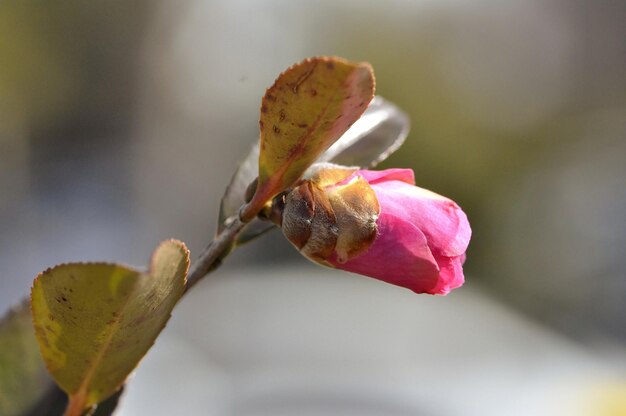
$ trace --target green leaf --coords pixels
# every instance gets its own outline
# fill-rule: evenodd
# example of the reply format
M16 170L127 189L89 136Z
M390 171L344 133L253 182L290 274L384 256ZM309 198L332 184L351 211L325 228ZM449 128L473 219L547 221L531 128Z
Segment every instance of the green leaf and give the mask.
M144 273L117 264L97 263L75 263L59 265L42 273L35 279L31 294L32 315L37 338L44 361L57 384L70 396L69 414L79 414L82 410L102 401L115 393L151 346L169 318L174 306L183 293L189 262L189 253L184 244L174 239L160 244L153 253L149 273Z
M366 63L356 63L333 57L314 57L297 64L284 71L266 92L261 104L260 132L259 180L255 195L242 214L242 220L250 221L270 199L283 190L293 185L313 162L338 139L363 114L374 94L374 76L371 66Z
M54 385L41 358L32 323L28 301L24 300L20 305L10 311L0 322L0 415L10 416L23 414L33 407L47 392Z
M410 124L407 114L392 103L377 95L371 102L363 115L325 152L315 162L329 162L342 165L355 166L362 168L372 168L387 158L403 144L409 132ZM237 214L240 207L245 204L244 196L247 186L257 177L258 171L259 145L255 144L233 175L220 204L220 231L224 227L224 223L227 218ZM237 237L236 244L242 244L255 238L274 227L273 223L254 219L244 227Z

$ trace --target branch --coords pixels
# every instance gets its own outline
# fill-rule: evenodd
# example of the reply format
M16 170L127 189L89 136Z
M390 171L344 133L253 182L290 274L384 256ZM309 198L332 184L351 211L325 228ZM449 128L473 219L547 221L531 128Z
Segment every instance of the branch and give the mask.
M225 222L226 226L220 234L216 236L214 240L206 247L197 260L192 266L187 277L187 283L185 289L185 293L201 279L221 265L222 259L226 257L232 249L237 235L246 224L237 215L228 218Z

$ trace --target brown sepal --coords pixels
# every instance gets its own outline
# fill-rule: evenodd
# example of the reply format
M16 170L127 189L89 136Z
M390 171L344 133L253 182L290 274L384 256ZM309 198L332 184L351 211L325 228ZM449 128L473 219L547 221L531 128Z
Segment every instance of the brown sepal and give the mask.
M365 179L357 177L347 184L327 189L327 194L335 216L339 233L335 250L338 262L342 263L363 253L370 247L377 235L377 228L376 221L380 212L380 206L374 191Z

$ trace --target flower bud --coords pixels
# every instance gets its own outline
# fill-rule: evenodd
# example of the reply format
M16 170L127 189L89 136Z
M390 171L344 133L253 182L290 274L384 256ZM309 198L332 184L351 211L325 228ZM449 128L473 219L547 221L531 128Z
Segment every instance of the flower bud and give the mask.
M464 283L462 265L471 234L471 230L466 216L456 203L449 199L414 185L413 171L406 169L391 169L383 171L372 171L332 167L319 170L273 203L274 221L280 225L285 236L308 258L318 263L365 275L413 290L418 293L445 294Z

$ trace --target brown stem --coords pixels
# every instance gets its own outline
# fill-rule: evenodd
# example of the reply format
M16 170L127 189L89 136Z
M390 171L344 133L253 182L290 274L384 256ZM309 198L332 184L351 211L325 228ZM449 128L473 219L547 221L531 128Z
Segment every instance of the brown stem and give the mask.
M185 293L202 278L221 265L221 260L230 252L234 245L235 239L240 231L246 224L237 215L229 218L225 221L226 226L222 232L206 247L197 260L192 266L187 277L187 283L185 289Z
M85 403L86 404L86 395L80 392L69 396L68 403L65 411L63 416L82 416L86 409Z

